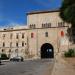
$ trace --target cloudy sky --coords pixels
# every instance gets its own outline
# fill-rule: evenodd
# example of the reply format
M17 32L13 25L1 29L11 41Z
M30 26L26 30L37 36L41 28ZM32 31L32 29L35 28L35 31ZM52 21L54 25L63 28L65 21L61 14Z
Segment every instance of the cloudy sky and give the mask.
M26 19L27 21L26 14L28 12L39 10L46 10L59 9L61 5L62 0L0 0L0 27L4 26L8 26L21 25L26 25Z

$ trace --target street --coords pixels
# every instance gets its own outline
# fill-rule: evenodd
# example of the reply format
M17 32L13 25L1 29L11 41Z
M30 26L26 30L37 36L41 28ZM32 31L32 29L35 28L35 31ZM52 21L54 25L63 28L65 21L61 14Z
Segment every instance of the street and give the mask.
M0 65L0 75L51 75L52 70L54 65L54 60L52 59L41 59L43 60L37 59L39 60L26 60L23 62L3 62L2 61L3 65Z

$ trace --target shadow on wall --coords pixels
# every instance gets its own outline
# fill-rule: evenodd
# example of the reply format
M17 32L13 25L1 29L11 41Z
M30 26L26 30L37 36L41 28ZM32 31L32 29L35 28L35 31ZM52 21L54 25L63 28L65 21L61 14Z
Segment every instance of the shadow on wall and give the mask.
M72 28L68 28L67 31L67 35L69 39L69 41L73 43L74 45L75 43L75 28L71 27Z

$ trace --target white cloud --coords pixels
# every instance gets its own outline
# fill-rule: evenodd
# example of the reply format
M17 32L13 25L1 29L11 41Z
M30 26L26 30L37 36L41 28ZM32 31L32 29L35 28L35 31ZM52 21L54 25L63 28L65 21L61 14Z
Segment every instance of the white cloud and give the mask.
M22 26L26 26L26 25L13 22L12 22L8 24L1 26L3 25L0 25L0 29L3 28L1 29L8 28L17 27L18 28Z
M8 23L7 27L13 27L24 26L24 24L21 24L13 22L9 24Z

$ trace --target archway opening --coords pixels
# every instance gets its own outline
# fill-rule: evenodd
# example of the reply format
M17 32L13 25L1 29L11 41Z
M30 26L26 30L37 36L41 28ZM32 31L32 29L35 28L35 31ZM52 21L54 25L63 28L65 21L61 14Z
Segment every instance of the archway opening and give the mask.
M54 50L52 45L48 43L46 43L42 45L41 48L41 58L54 58Z

